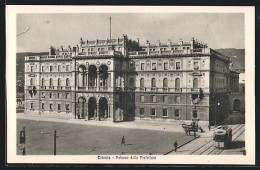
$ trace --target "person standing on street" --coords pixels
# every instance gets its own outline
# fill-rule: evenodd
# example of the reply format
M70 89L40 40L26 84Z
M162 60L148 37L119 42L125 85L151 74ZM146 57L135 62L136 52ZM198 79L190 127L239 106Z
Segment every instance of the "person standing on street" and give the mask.
M121 145L125 145L125 139L123 135L121 142Z
M209 123L208 128L210 132L211 127Z
M174 143L175 153L177 150L178 144L176 140Z

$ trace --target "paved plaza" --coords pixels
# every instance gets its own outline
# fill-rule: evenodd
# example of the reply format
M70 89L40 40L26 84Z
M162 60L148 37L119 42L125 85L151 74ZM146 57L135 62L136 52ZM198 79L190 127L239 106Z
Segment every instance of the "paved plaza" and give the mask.
M119 155L124 154L129 155L133 154L162 155L172 150L174 141L177 140L180 146L194 139L194 136L185 136L184 132L174 132L159 130L150 130L127 128L122 128L122 125L118 124L113 127L92 125L88 124L79 124L59 122L51 122L35 120L17 119L17 141L19 141L19 132L24 126L26 130L26 155L53 155L54 141L53 132L57 129L57 155L94 155L101 154L108 155L115 154ZM17 155L22 154L21 147L18 144L17 151ZM123 135L125 138L125 145L121 145L121 139Z

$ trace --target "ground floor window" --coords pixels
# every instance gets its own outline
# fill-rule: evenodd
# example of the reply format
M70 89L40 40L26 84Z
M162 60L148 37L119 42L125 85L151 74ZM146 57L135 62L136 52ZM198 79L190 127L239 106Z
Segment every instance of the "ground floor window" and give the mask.
M61 109L61 104L58 104L58 111L62 110Z
M50 104L50 110L53 110L53 104Z
M31 109L35 108L34 107L34 103L31 103Z
M193 110L193 118L197 118L197 110Z
M175 109L174 115L175 117L179 117L180 116L180 112L179 109Z
M144 108L140 108L140 115L141 117L144 116Z
M155 108L152 108L151 110L151 114L149 115L153 116L156 116L156 112Z
M71 110L69 109L70 105L68 104L66 104L66 111L67 111Z
M168 115L168 109L163 109L163 117L167 117Z
M45 105L46 104L42 103L42 109L45 109Z

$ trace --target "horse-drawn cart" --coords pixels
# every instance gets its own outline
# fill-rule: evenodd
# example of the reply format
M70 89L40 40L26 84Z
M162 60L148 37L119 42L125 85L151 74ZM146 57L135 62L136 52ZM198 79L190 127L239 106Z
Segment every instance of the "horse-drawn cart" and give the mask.
M182 124L182 126L184 129L187 135L190 135L190 132L195 132L193 133L199 132L199 133L203 132L203 129L199 126L198 121L200 120L194 120L190 121L186 121L186 122Z

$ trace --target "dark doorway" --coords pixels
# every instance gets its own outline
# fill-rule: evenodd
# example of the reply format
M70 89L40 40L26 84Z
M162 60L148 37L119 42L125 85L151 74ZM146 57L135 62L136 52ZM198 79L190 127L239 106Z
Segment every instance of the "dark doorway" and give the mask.
M108 116L108 102L106 98L102 97L101 99L100 97L99 104L99 119L102 120L106 120Z
M93 97L92 96L89 100L88 105L88 119L90 120L94 120L96 117L97 108L96 99Z
M235 99L233 102L233 111L239 111L240 113L241 109L241 101L239 99Z

